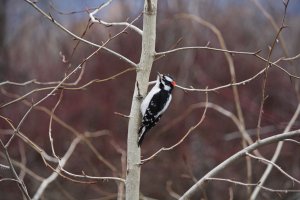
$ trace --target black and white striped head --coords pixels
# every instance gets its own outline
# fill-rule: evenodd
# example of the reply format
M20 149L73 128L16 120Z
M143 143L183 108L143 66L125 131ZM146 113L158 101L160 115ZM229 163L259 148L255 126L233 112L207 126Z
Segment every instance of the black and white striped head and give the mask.
M176 84L176 83L171 76L167 75L158 74L158 78L159 84L160 89L162 89L166 91L171 92Z

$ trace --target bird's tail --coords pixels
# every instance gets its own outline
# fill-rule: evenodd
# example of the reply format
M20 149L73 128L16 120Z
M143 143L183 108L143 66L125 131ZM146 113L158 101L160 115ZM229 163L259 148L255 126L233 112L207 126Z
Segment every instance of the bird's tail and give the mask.
M138 142L138 147L140 147L145 136L146 131L146 127L145 126L141 126L138 133L138 140L137 144Z

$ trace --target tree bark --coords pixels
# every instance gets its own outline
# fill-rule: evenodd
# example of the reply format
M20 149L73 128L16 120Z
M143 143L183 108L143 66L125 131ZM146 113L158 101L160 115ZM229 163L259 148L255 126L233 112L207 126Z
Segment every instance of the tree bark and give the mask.
M130 114L130 118L128 128L127 151L127 166L126 189L126 200L138 200L140 191L140 165L141 149L137 146L138 132L139 127L141 122L141 114L140 110L141 100L142 100L140 96L145 97L148 87L149 78L152 66L154 59L155 51L156 29L156 22L157 0L145 0L144 5L143 25L142 46L140 61L138 65L136 77L136 81L134 93L132 99L132 104Z

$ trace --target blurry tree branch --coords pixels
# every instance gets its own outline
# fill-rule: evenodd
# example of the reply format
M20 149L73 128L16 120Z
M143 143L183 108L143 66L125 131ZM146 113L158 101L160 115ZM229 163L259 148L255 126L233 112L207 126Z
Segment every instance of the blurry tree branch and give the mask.
M300 104L298 104L298 106L294 114L288 124L285 128L284 132L286 132L290 131L293 125L298 117L300 113ZM272 155L271 163L275 163L277 160L280 154L283 147L283 145L284 141L283 141L278 142L278 143L273 156ZM266 169L261 177L259 181L259 184L260 186L263 185L268 177L272 170L273 166L272 164L268 164L267 168ZM252 200L256 199L257 196L260 191L260 187L256 187L251 196L251 198Z
M203 187L203 185L207 179L208 178L210 178L214 176L229 166L235 161L241 158L242 157L246 156L246 154L253 151L254 150L266 145L294 137L300 135L300 129L297 130L288 132L284 132L281 134L276 135L268 137L264 139L259 140L236 153L234 154L211 170L206 174L195 184L191 187L182 195L180 199L185 200L191 199L192 195L196 193L199 189Z
M296 144L300 145L300 142L292 139L286 139L283 141L287 142L285 141L290 142L292 142Z
M92 12L89 15L91 22L95 23L99 23L104 25L108 27L111 26L127 26L131 29L138 33L138 34L142 36L143 35L143 31L137 27L132 24L130 24L127 22L106 22L95 17L94 15L98 13L101 9L109 5L112 1L113 0L108 0L108 1L102 4ZM139 18L141 15L141 14L137 17Z
M241 106L239 94L238 89L236 85L233 85L237 82L236 79L236 75L234 63L233 59L230 53L224 52L225 57L227 61L230 73L232 86L233 95L237 114L240 123L240 130L242 135L243 141L242 139L242 144L244 148L247 146L247 141L249 144L249 136L245 129L245 123L243 113ZM222 49L227 49L225 41L223 36L220 30L214 25L198 16L187 14L181 14L177 16L180 18L184 18L191 19L204 26L211 30L216 36ZM251 182L252 174L252 170L251 161L247 156L246 158L247 174L248 182ZM250 196L250 192L248 189L248 193Z
M16 130L15 126L11 123L9 119L4 117L0 115L0 119L1 118L7 122L12 129L12 135L16 135L17 136L21 139L27 144L31 147L38 153L39 153L44 161L47 160L51 162L57 163L58 161L57 159L53 157L48 155L45 151L31 140L25 135L21 132Z
M257 183L246 183L230 179L219 178L213 177L209 177L211 178L206 178L207 181L221 181L231 183L235 185L239 185L249 187L259 187L264 190L271 192L280 193L296 192L300 192L300 190L286 189L274 189L260 185Z
M53 172L48 178L44 179L40 186L37 190L33 198L33 200L39 200L44 191L48 186L49 184L55 180L58 176L60 171L60 167L63 167L66 163L74 151L75 148L80 141L80 137L76 137L72 142L68 150L65 154L59 161L59 166L56 170L58 171Z
M210 92L220 90L225 88L232 87L233 85L237 86L244 85L259 77L261 75L266 71L266 68L263 69L251 77L242 81L234 83L231 83L213 88L200 89L192 87L192 86L189 88L178 85L175 86L186 91L199 92ZM270 66L274 65L275 66L292 78L300 79L300 77L292 74L290 73L279 65L276 63L280 61L280 60L275 61L277 62L270 62ZM266 61L268 60L258 55L257 56L257 57L264 61ZM293 58L295 58L294 56Z
M180 195L175 192L172 188L172 181L168 181L166 184L166 189L171 197L176 198L174 199L179 199L180 197Z
M282 60L285 61L289 61L294 60L300 58L300 54L298 54L292 57L284 57L280 58L279 62L280 61Z
M8 81L4 81L0 83L0 86L8 85L21 86L25 86L30 84L45 85L54 85L59 84L60 81L42 82L38 81L35 79L24 82L18 82ZM80 74L79 75L75 81L69 83L65 82L61 85L66 86L76 86L80 81L84 73L85 69L85 63L84 63L81 68Z
M81 90L85 89L91 85L95 83L101 83L106 81L113 80L118 77L128 72L137 70L134 68L127 68L127 69L109 77L104 79L94 79L86 83L81 86L75 87L65 87L64 83L63 85L59 87L59 89L72 90ZM16 97L14 97L15 99L4 104L0 105L0 109L10 105L18 102L35 93L44 91L51 90L55 89L55 85L50 87L38 88L34 89L27 93L22 96ZM29 81L27 82L23 82L26 83L26 84L22 84L22 86L27 85L28 82L29 83L33 83L37 84L46 85L58 84L61 82L33 82ZM69 85L71 85L76 86L78 83L77 79L74 83L69 83ZM1 92L6 95L8 93L2 88L1 87ZM19 86L22 83L18 83ZM16 84L11 84L14 85Z
M270 58L274 48L277 41L280 36L281 31L286 27L285 22L286 15L289 2L289 0L285 1L287 2L283 1L284 7L284 13L282 19L281 25L276 34L275 38L269 51L268 58L266 65L266 69L264 78L262 86L262 93L260 110L259 115L258 123L257 128L258 126L257 135L257 136L259 140L261 122L262 118L263 108L265 99L266 99L265 94L267 78L268 73L267 69L269 68L270 64ZM263 185L266 180L271 172L274 165L273 165L269 163L266 170L265 171L260 179L259 185ZM293 116L288 125L285 129L284 132L285 132L289 131L292 127L296 119L299 115L300 111L300 104L298 104L298 106ZM271 160L271 163L275 163L279 156L282 148L283 146L283 141L280 141L277 145L276 149L273 156ZM252 194L250 198L252 200L256 199L258 194L260 191L260 187L256 187Z
M63 172L69 176L76 178L81 178L84 180L91 180L94 182L83 182L79 181L79 182L84 183L97 183L93 181L106 180L113 180L118 181L125 182L125 180L121 178L115 177L98 177L86 175L83 171L83 175L78 175L70 172L64 169L64 167L67 163L68 159L70 158L74 151L76 147L83 138L84 137L78 136L72 141L72 142L67 151L61 159L59 159L59 162L57 167L51 175L43 181L38 189L35 194L33 198L34 199L38 200L44 191L48 186L48 185L56 179L59 175L72 181L77 181L73 179L70 179L67 177L61 174L61 172ZM100 135L97 133L96 131L96 135Z
M233 91L235 102L236 108L240 122L241 122L242 126L245 126L244 121L244 119L241 108L239 96L237 88L235 84L236 84L236 76L234 62L232 58L231 54L225 51L224 54L228 63L229 68L230 72L231 80ZM204 26L211 30L216 36L219 42L222 49L227 49L225 41L221 32L216 26L198 16L193 15L189 14L180 14L176 16L179 18L184 18L191 19Z
M300 181L295 178L294 177L290 175L286 172L279 166L273 162L268 160L267 159L255 156L247 152L246 155L252 158L262 162L263 163L269 165L271 165L277 169L284 175L290 179L294 182L300 183Z
M54 107L51 111L50 118L48 133L51 146L52 154L53 156L59 160L59 157L56 155L54 147L54 141L52 135L52 126L53 116L56 109L60 103L62 99L63 95L63 89L60 94L60 96L57 102Z
M120 160L121 162L121 177L126 178L126 169L127 165L126 160L127 156L126 155L126 150L123 149L117 144L113 141L112 140L111 144L114 148L121 156ZM125 181L123 182L118 182L118 199L116 200L123 200L125 197Z
M116 172L117 170L108 160L101 155L90 141L83 136L82 135L84 134L82 134L73 127L62 120L57 116L54 114L52 114L50 110L45 107L41 106L37 106L33 108L40 111L41 111L52 117L55 122L59 124L66 129L72 133L77 137L83 137L83 140L86 144L91 150L95 155L98 160L100 161L110 169L113 171L111 172ZM30 140L30 139L25 136L27 138L25 141L24 136L24 135L20 133L20 135L23 140L24 141L35 149L38 153L42 153L41 156L48 160L50 160L46 158L50 157L48 155L46 156L44 151ZM29 101L23 100L23 103L28 106L31 106L31 103ZM15 95L10 94L6 93L7 95L16 97L15 96ZM57 158L53 158L54 160L57 161ZM11 123L11 127L13 128L13 126ZM83 135L87 135L89 133L87 133Z
M281 29L280 28L280 26L279 28L271 14L266 11L266 10L261 4L258 0L252 0L252 1L255 5L261 12L270 22L276 32ZM278 34L280 35L278 36L280 44L283 50L286 57L288 57L289 54L288 51L287 47L286 42L285 42L283 37L282 34Z
M53 18L51 15L49 15L46 13L36 5L37 4L29 0L23 0L26 1L28 3L39 12L43 15L54 24L67 33L78 40L79 40L85 43L98 48L103 49L112 54L116 56L129 64L134 67L137 67L137 64L136 64L127 58L116 52L104 46L107 42L106 43L105 41L103 45L99 45L84 39L76 35L67 29ZM135 21L138 19L134 19L131 24ZM128 27L127 25L126 28Z
M9 165L10 170L12 174L12 175L17 182L18 184L18 186L23 194L27 200L30 200L31 198L28 193L25 183L20 179L16 172L11 160L10 156L8 152L8 145L4 145L4 144L0 138L0 140L1 148L3 149L6 159Z
M262 94L260 106L258 119L257 126L257 138L259 141L260 137L260 132L262 117L264 106L264 105L266 98L266 87L268 76L268 70L271 65L270 63L271 57L272 54L279 37L282 30L286 27L285 22L286 15L288 3L290 1L286 1L288 2L284 3L284 13L282 19L281 25L276 34L272 44L269 48L269 51L266 63L266 67L265 68L263 81L262 86Z
M256 55L260 53L262 51L260 50L254 52L240 51L236 51L224 49L217 48L206 46L190 46L188 47L181 47L169 50L168 51L156 52L155 56L166 56L168 54L173 53L178 51L187 50L200 49L213 51L220 52L224 52L232 54L235 54L240 55L238 54L245 55Z
M28 168L23 164L22 163L17 161L13 159L11 159L12 164L19 168L20 169L24 170L26 173L27 174L29 175L38 181L43 181L44 178L37 174L33 171ZM5 170L9 170L10 169L9 166L2 166L1 164L0 168L4 169L2 168L5 167ZM0 156L3 158L5 158L5 154L4 153L0 153Z

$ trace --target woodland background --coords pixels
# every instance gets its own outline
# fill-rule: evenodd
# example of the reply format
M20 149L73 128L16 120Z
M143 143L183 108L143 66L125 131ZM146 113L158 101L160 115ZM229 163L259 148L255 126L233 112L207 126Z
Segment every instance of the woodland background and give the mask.
M59 29L24 1L18 0L2 0L0 9L0 82L9 81L21 83L34 79L40 82L48 82L59 81L96 49L77 41ZM100 154L115 167L116 172L102 163L86 144L81 142L76 148L64 168L80 175L83 171L89 175L104 176L124 175L124 159L126 147L128 119L116 113L129 114L134 86L135 72L130 70L112 80L91 84L83 89L63 91L62 99L55 112L60 119L80 133L103 131L104 135L89 140ZM157 22L157 51L163 51L182 46L208 46L220 48L217 38L209 29L192 20L182 17L182 13L200 16L216 26L221 32L229 50L253 52L261 50L260 55L266 57L277 32L268 19L253 1L243 0L205 0L191 1L169 0L159 2ZM141 192L145 196L157 199L174 199L173 191L182 195L194 182L193 177L198 179L215 166L242 148L240 133L230 119L213 110L209 109L203 122L182 144L170 151L164 152L142 166L141 179ZM230 83L231 79L227 62L223 53L199 49L176 52L157 59L154 63L151 80L155 79L157 72L171 74L178 84L185 87L212 88ZM189 92L176 88L169 109L159 123L146 137L142 147L143 158L150 156L163 146L168 147L180 140L190 127L197 123L201 117L204 108L191 110L182 120L173 122L194 104L205 101L205 92ZM261 127L261 138L281 133L291 118L298 104L297 95L297 81L275 67L270 67L266 88L267 98L264 105ZM108 27L98 24L90 25L87 9L98 7L102 1L84 0L38 1L38 6L44 10L74 33L98 44L105 40L113 33L120 31L122 27ZM101 181L96 184L81 184L59 177L45 189L42 199L115 199L118 185L113 181ZM42 103L40 109L33 109L21 127L23 133L51 155L51 147L48 136L49 130L49 116L42 108L53 109L62 93L58 92ZM247 130L255 141L261 98L263 75L247 83L238 87L241 105ZM131 66L105 51L101 51L87 62L80 81L81 85L95 79L104 79L125 70ZM19 139L14 139L9 149L11 158L32 171L40 177L48 177L53 171L44 164L38 153ZM287 28L280 32L290 58L300 53L300 1L290 0L286 17ZM123 21L134 18L142 12L143 1L117 0L100 13L101 18L110 21ZM123 34L110 42L108 47L138 63L141 46L141 37L132 30L127 30L127 34ZM232 190L235 199L244 199L248 188L224 182L212 181L207 184L205 194L198 195L210 199L229 199ZM249 78L265 67L265 63L254 56L234 54L233 58L238 82ZM296 178L300 179L300 167L299 144L289 144L284 147L277 164ZM20 101L0 109L0 114L17 124L32 103L46 95L49 91L40 91L26 97L26 102ZM62 156L67 150L75 135L54 120L52 127L52 134L57 155ZM30 83L23 86L11 84L1 84L0 105L4 104L37 88L45 87L41 84ZM231 87L208 93L208 100L234 113L235 106ZM281 1L264 0L259 3L272 17L279 27L283 16L284 7ZM271 188L299 189L299 185L295 185L277 170L273 170L266 185ZM222 171L219 177L244 180L246 175L245 159L241 159L232 166ZM0 199L21 199L22 195L15 183L3 181L0 184ZM41 182L24 171L24 181L30 194L34 194ZM299 66L300 60L296 59L290 62L282 62L283 68L296 75L300 75ZM251 180L257 182L265 168L264 164L254 160ZM266 191L261 191L258 199L283 199L291 195ZM0 123L0 138L5 141L10 137L9 125L1 118ZM279 40L272 53L271 60L275 60L285 55ZM276 143L258 150L269 159L273 154ZM68 82L75 81L81 72L77 72ZM298 119L294 124L293 129L299 129L300 125ZM143 20L139 19L135 25L141 28ZM5 163L3 151L0 158L0 163ZM16 167L18 172L23 171Z

